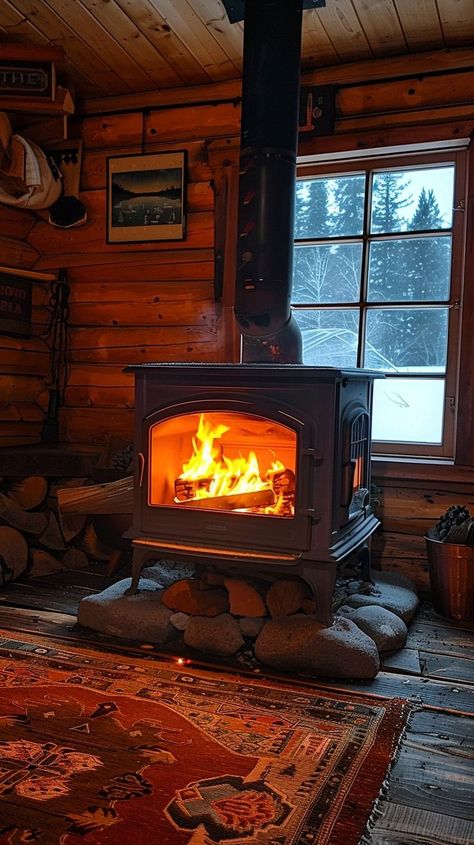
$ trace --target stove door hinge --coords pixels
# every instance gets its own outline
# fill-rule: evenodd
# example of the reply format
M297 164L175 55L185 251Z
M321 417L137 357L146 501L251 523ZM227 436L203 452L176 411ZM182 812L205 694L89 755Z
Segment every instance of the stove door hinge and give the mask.
M320 521L321 517L320 513L314 508L304 508L299 511L299 512L311 518L313 522L315 522Z
M320 452L311 447L301 449L301 453L308 456L312 458L314 463L318 465L322 464L323 458Z

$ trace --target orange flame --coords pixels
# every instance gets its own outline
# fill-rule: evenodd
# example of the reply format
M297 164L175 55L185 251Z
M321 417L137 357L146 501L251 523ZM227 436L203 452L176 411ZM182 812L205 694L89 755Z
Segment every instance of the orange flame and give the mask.
M194 484L193 499L201 499L267 490L272 490L272 475L286 469L280 460L273 461L266 477L262 479L257 457L254 451L250 451L246 459L241 455L233 459L224 456L220 439L230 428L222 424L218 424L213 428L210 422L201 414L196 435L192 438L193 454L189 460L183 464L183 471L179 477L179 481L206 482L202 485ZM275 504L264 508L265 513L277 513L281 504L279 496Z

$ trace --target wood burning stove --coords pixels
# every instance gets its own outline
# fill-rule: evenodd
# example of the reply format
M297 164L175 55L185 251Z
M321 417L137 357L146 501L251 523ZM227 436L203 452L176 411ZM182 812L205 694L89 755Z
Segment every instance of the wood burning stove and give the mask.
M316 598L318 619L328 625L331 617L331 602L338 566L350 553L366 550L368 539L378 524L370 506L370 421L373 379L380 374L364 370L324 369L300 365L256 364L144 364L127 368L136 374L136 432L137 459L133 529L129 534L133 545L133 577L131 592L135 592L144 562L158 557L188 560L253 576L265 573L300 575L311 587Z
M245 4L244 58L235 313L243 338L243 364L145 364L128 368L136 377L136 444L138 452L133 532L133 575L131 592L136 591L140 572L147 559L159 557L197 561L220 568L232 567L251 576L266 572L289 573L304 578L317 598L316 618L328 625L331 619L331 602L338 564L354 551L366 552L368 539L378 524L369 505L372 384L378 373L307 367L301 364L301 335L290 308L292 271L302 0L254 0Z

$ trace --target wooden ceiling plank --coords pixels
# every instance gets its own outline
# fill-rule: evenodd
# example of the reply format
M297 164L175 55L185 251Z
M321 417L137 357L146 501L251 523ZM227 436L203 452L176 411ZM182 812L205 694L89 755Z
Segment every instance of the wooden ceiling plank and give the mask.
M461 43L470 44L474 43L474 3L470 0L437 0L439 15L443 32L447 46L458 45Z
M411 51L434 49L444 47L443 37L437 11L436 0L419 0L415 3L411 0L395 0L395 6L408 46Z
M7 0L0 5L0 25L5 28L14 27L22 23L24 16L7 1Z
M129 89L141 91L154 88L154 83L150 78L130 57L107 31L89 12L79 0L42 0L42 6L56 13L63 22L80 36L81 40L85 42L91 53L106 62L124 82Z
M88 50L87 46L65 22L52 10L37 0L8 0L9 4L22 13L22 23L16 29L14 34L30 40L38 39L34 33L39 33L47 42L63 48L69 62L76 68L80 68L81 74L94 82L97 88L116 94L133 89L122 81L113 70L108 67L102 59L96 57Z
M205 69L211 79L217 81L238 77L240 73L239 68L235 66L193 9L187 0L152 0L153 5L156 5L164 19Z
M194 10L199 16L204 24L219 42L235 66L242 72L243 56L243 22L230 23L226 10L221 0L192 0L192 6Z
M320 9L314 9L308 20L304 19L304 27L311 26L311 22L318 18L329 38L340 60L344 62L368 59L372 57L372 51L350 0L333 0Z
M325 29L321 23L314 10L307 10L304 14L303 23L301 50L301 66L303 70L308 67L315 68L319 63L326 64L334 64L338 62L338 55Z
M173 68L169 65L151 44L136 25L131 17L122 10L119 4L110 0L106 3L95 0L81 0L82 5L86 8L131 57L146 73L158 88L163 88L177 86L181 82L180 78Z
M160 13L158 8L152 0L115 0L122 10L132 18L139 29L173 69L183 84L196 85L209 82L210 76L189 50L183 41L176 35Z
M351 0L354 8L374 55L379 57L402 53L407 51L407 44L392 0Z

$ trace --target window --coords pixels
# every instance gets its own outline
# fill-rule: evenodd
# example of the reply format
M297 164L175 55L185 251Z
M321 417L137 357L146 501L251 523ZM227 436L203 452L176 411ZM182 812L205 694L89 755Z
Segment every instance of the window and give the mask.
M452 212L464 196L465 152L459 152L321 165L305 168L297 183L296 198L294 274L292 305L303 335L304 363L317 366L364 367L384 372L386 378L375 381L372 432L374 453L453 458L462 262L463 215Z

